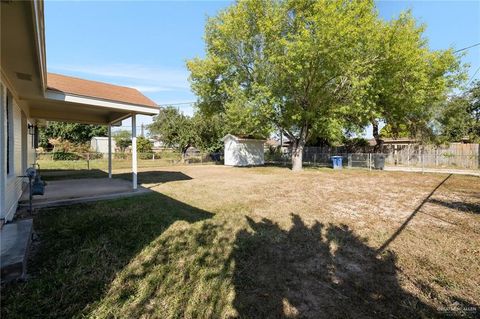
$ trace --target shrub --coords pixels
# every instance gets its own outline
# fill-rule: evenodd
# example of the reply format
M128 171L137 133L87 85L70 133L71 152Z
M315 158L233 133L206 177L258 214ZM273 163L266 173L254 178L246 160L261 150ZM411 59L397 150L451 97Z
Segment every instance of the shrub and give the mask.
M85 158L91 160L99 159L103 159L103 153L99 152L90 152L86 154L85 153Z
M137 151L140 153L151 153L152 151L152 149L153 143L144 137L138 137L137 140Z
M128 153L114 153L114 159L127 159L131 157L132 156Z
M150 153L140 153L138 154L138 158L143 160L152 159L154 154L153 152L148 152Z
M53 160L79 160L81 157L77 154L68 152L56 151L58 152L53 152L52 157Z

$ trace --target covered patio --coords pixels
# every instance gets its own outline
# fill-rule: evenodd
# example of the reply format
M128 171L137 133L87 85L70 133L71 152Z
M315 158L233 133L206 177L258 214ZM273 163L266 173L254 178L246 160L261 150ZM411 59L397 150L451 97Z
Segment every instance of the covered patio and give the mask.
M104 199L114 196L129 196L146 192L137 186L137 142L136 125L138 115L152 116L158 114L158 105L136 89L47 72L47 64L45 42L44 6L42 0L34 1L0 1L1 26L0 31L1 46L0 73L0 232L3 245L0 257L1 278L23 276L25 272L26 260L33 224L31 219L26 219L20 214L16 214L19 202L23 204L25 197L29 195L28 179L24 177L28 168L34 167L37 161L35 151L38 146L38 127L45 126L50 121L103 125L108 126L108 175L102 179L94 179L50 181L46 187L44 197L35 197L36 202L65 204L96 199ZM131 180L112 178L112 126L128 118L132 120L132 147Z
M137 145L136 118L138 114L152 116L158 114L158 108L155 103L135 89L95 81L91 81L73 77L49 73L47 77L46 99L31 99L30 115L41 123L48 121L73 122L88 124L104 125L108 126L108 177L112 179L112 126L120 124L122 120L131 118L132 154L132 190L137 190Z
M41 208L75 204L103 200L114 199L123 197L127 197L144 194L152 192L149 188L140 187L133 189L130 181L118 178L82 178L80 179L72 179L49 181L46 187L44 196L34 196L32 204L32 208ZM19 202L19 207L29 207L29 196L28 192L24 192Z

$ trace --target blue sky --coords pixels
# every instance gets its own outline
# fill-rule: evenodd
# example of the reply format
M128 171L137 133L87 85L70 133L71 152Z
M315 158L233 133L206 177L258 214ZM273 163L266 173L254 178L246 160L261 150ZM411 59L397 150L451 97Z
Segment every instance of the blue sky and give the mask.
M90 1L46 1L45 8L47 63L49 72L53 72L122 85L135 87L159 104L183 103L195 101L195 97L189 88L188 73L185 67L185 61L191 58L204 55L204 47L203 36L206 19L229 5L230 1L106 1L102 2ZM378 12L385 20L396 16L402 11L410 8L419 21L427 24L426 36L432 49L444 49L451 46L458 49L480 42L480 0L464 1L377 1ZM469 50L463 61L471 64L470 78L480 65L480 45ZM177 105L187 114L192 114L191 105ZM140 116L139 123L149 124L152 119ZM480 70L475 77L480 80Z

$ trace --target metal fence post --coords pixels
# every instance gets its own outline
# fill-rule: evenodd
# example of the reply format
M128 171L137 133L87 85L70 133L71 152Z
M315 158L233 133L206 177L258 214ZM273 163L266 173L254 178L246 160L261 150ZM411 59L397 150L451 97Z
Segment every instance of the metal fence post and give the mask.
M421 158L422 170L422 174L424 174L424 148L422 145Z
M90 153L87 153L87 170L90 170L90 164L89 166L90 157Z
M352 168L352 154L349 153L347 154L348 168Z
M316 153L314 153L314 166L316 166Z
M371 162L372 155L370 152L369 154L369 158L368 163L369 169L371 172L371 165L372 167Z

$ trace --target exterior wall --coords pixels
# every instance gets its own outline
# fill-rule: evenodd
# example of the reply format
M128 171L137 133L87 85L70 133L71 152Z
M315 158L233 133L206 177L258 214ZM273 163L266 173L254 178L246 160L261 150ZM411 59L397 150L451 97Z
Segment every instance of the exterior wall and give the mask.
M33 147L33 141L30 135L28 135L28 130L27 126L29 122L27 116L20 107L14 97L12 99L10 136L13 139L11 151L11 170L7 175L7 162L6 158L7 140L7 126L6 109L7 89L3 82L0 86L2 91L1 98L0 121L0 162L1 166L0 173L0 218L7 221L11 220L16 212L18 201L27 182L20 176L24 175L25 170L35 162L35 151Z
M224 161L225 165L230 166L249 166L264 165L264 142L259 140L237 140L233 137L229 137L224 140L225 146L225 150Z
M91 140L91 146L90 146L93 151L103 153L108 153L108 137L93 137ZM115 152L116 146L115 140L112 137L112 153Z
M6 88L0 80L0 219L4 219L6 214L6 159L6 117L5 113L6 95Z

